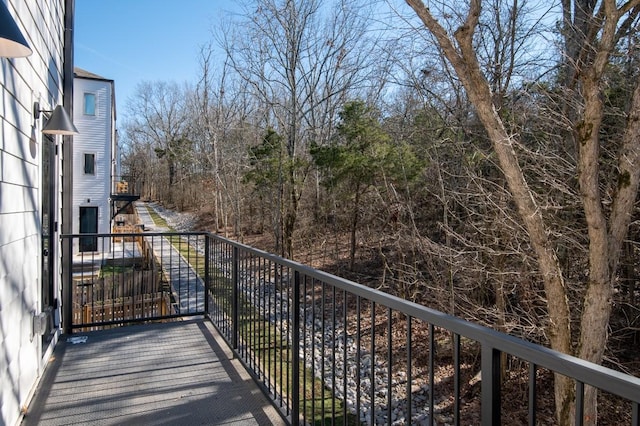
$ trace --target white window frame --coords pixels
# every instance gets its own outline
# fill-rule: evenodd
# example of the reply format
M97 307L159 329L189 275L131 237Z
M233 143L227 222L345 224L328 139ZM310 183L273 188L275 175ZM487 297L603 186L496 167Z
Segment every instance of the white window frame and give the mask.
M83 111L84 115L89 116L96 116L97 106L97 98L96 93L92 92L84 92L83 97ZM90 111L88 111L88 104L87 100L89 96L93 98L93 109Z
M96 176L97 174L97 154L94 152L84 152L83 155L83 175L88 176ZM89 154L93 157L93 173L87 173L87 167L86 169L87 163L86 159Z

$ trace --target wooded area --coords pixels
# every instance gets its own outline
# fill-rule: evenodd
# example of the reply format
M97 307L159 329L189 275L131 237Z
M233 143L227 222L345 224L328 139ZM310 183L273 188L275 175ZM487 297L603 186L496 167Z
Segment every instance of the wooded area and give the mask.
M639 375L640 305L638 278L640 219L637 196L640 173L640 107L638 21L640 0L563 0L556 2L509 0L370 2L347 0L257 0L247 3L243 14L226 17L213 30L211 44L200 48L200 81L183 85L173 82L143 82L128 103L128 117L121 134L124 169L142 197L210 218L212 230L240 240L250 235L269 234L274 245L263 248L302 262L317 264L400 296L481 323L576 356ZM556 415L560 424L570 424L574 390L564 378L555 377ZM587 423L597 419L594 391L587 391Z

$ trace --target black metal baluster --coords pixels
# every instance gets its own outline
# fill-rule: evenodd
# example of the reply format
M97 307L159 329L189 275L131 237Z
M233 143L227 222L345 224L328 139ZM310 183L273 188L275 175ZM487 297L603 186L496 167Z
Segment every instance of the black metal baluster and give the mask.
M232 302L231 310L232 312L232 348L239 352L238 344L239 320L239 314L238 310L239 306L239 279L238 248L234 246L232 250Z
M313 279L312 284L312 297L311 304L312 302L311 341L312 379L311 398L311 415L312 423L315 419L316 399L315 383L316 371L315 355L316 351L316 340L315 336L316 318L316 279Z
M284 398L283 369L283 360L284 356L283 345L283 330L282 323L284 318L283 315L283 296L284 274L282 265L278 265L279 270L279 274L278 287L281 291L278 291L279 305L279 317L278 336L279 362L279 381L278 386L280 390L280 407L282 407L284 403Z
M261 320L260 333L260 350L261 375L263 387L266 383L266 377L268 373L266 362L266 357L268 350L268 338L266 334L268 330L268 312L266 308L267 285L265 267L266 262L264 258L260 257L258 259L258 282L262 289L258 304L264 318Z
M360 368L361 364L361 297L356 295L356 311L357 315L356 322L356 424L359 425L361 416L361 372Z
M429 422L431 425L435 425L434 418L434 378L435 374L434 370L435 366L435 355L436 345L435 347L434 325L429 323L429 418L430 416Z
M323 385L321 389L321 413L323 420L325 416L325 388L324 384L325 378L325 358L326 354L325 347L326 347L325 336L326 325L325 324L326 308L325 304L326 298L325 282L320 283L322 287L321 294L321 354L321 379Z
M583 382L577 380L576 387L576 395L575 418L575 426L582 426L584 423L584 393L585 387Z
M482 345L481 374L481 393L482 391L481 401L482 423L487 425L500 424L501 410L501 391L500 387L501 379L500 375L501 367L501 353L484 341Z
M387 360L388 364L387 369L387 424L390 426L392 422L392 370L393 364L392 331L392 312L391 308L387 308Z
M288 362L293 362L292 357L292 349L291 347L292 343L291 326L292 322L291 313L291 297L292 275L291 277L292 270L287 267L287 276L286 297L285 301L287 302L286 308L287 330L284 331L286 340L284 349L282 358L286 352L285 367ZM291 375L293 366L285 368L285 382L286 396L288 403L286 404L287 412L288 415L292 400L290 387L291 385ZM296 278L293 276L294 284Z
M105 275L105 278L109 277L114 293L114 299L113 301L116 307L118 307L118 300L121 299L120 308L120 315L114 312L115 317L112 319L112 323L117 322L118 320L122 321L125 317L124 313L127 301L124 287L118 275L116 275L115 260L116 253L113 247L107 252L106 243L104 238L99 238L100 242L100 248L98 253L100 265L111 265L111 270L109 274ZM96 237L96 243L98 246L98 237Z
M205 251L204 256L204 305L205 315L210 318L210 304L209 306L210 298L210 284L211 286L210 277L211 272L210 267L211 258L210 260L210 239L209 234L205 234L203 238L204 238L204 247Z
M291 404L292 408L291 412L292 426L298 426L300 417L300 275L298 271L294 271L294 275L292 304L289 308L293 315L292 319L293 327L291 341L293 346L290 357L292 364L292 381Z
M332 365L333 367L331 371L332 376L331 385L332 389L331 394L331 409L332 413L331 420L331 424L334 425L336 416L336 393L335 391L337 386L336 381L336 325L337 327L336 318L336 291L335 287L331 287L332 295L332 304L331 308L332 316L332 324L331 328L332 336L331 346L332 360Z
M271 261L269 261L268 266L269 287L268 304L268 308L267 315L269 319L267 326L267 333L266 337L268 344L267 358L268 366L268 389L275 397L276 395L275 385L272 391L272 386L274 378L274 371L272 363L272 352L275 348L275 332L272 330L276 322L271 320L274 316L272 312L272 293L271 289L275 287L274 278L271 273L275 274L275 270L273 269L273 265ZM271 337L273 333L273 343Z
M537 389L536 385L537 365L531 361L529 364L529 368L528 387L529 385L528 394L529 403L528 410L528 422L530 426L534 426L538 423L536 422L537 400Z
M405 419L408 424L412 424L412 384L413 380L412 371L412 317L408 315L406 316L407 322L407 334L406 338L407 356L407 364L406 366L407 370L406 399L406 415Z
M307 397L307 392L306 388L307 382L307 314L308 314L307 310L308 306L307 299L307 277L305 274L304 279L304 283L302 291L302 296L304 299L303 304L302 333L302 344L303 358L302 371L303 377L302 382L303 390L302 405L303 403L302 415L302 419L305 424L307 423L306 403Z
M348 363L347 338L348 334L347 323L348 295L347 291L343 289L343 303L342 310L343 316L342 320L343 328L343 425L348 425L348 412L347 408L348 394L348 382L347 377L348 371L347 367Z
M244 277L245 289L242 296L244 310L246 336L247 336L245 340L247 348L247 363L250 369L255 371L255 357L254 326L256 317L255 312L254 299L255 295L254 290L254 283L250 268L252 256L250 253L246 252L243 257L243 266L242 273Z
M460 422L460 376L461 372L460 365L460 335L454 332L453 337L453 347L454 369L454 425L459 426Z
M375 378L375 334L376 317L375 312L375 302L371 301L371 333L370 352L371 356L370 375L370 424L376 424L375 410L376 412L375 393L376 393Z

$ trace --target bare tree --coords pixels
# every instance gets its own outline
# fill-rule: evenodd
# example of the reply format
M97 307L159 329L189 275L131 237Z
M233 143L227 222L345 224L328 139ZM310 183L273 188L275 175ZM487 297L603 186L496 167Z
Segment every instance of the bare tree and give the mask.
M300 201L309 169L307 160L308 142L312 139L325 139L338 110L337 106L360 81L363 71L367 69L364 61L372 59L362 47L367 45L366 26L361 15L355 4L343 0L324 4L316 0L283 1L279 0L259 0L245 14L237 27L242 29L242 33L228 39L225 49L235 71L249 84L253 95L262 105L264 128L270 127L283 136L286 143L286 160L282 165L281 185L274 197L282 208L276 221L281 232L275 231L281 236L280 251L287 256L293 256L293 238Z
M579 45L580 53L574 62L575 75L580 83L582 108L577 111L576 119L570 119L578 151L578 162L576 171L589 238L588 264L589 276L585 284L581 321L577 325L580 335L578 347L572 348L569 302L563 271L557 257L557 248L550 237L551 230L521 167L516 147L520 142L518 135L510 132L500 112L492 86L478 58L476 38L483 10L480 0L470 0L466 11L452 9L444 3L437 3L435 8L429 8L420 0L406 0L431 34L463 85L487 134L534 252L545 289L549 319L548 327L551 346L565 353L574 353L580 357L595 362L601 362L607 338L607 329L611 308L611 300L621 244L627 231L637 190L640 171L636 111L632 109L618 157L617 186L609 213L604 208L604 197L600 189L599 171L600 149L599 131L602 120L602 80L605 69L618 38L629 26L626 22L634 20L638 1L628 1L618 5L613 1L602 1L596 11L593 7L584 11L588 17L587 32L576 26L584 42ZM568 380L556 376L556 411L560 424L570 424L574 390ZM587 393L585 421L596 422L595 393L591 391ZM565 2L565 23L567 10L569 2ZM633 103L638 102L636 91ZM584 2L594 6L596 2Z
M213 218L216 231L222 226L224 213L223 204L223 195L225 191L220 173L221 166L220 149L220 141L225 129L228 125L225 119L225 89L228 67L226 61L222 66L219 77L219 82L213 81L216 77L213 62L214 50L211 42L200 49L200 61L201 77L196 87L194 102L194 113L195 129L201 140L201 145L199 150L201 162L205 170L206 175L211 176L211 199L213 203Z
M162 190L166 194L168 203L173 203L174 186L177 182L183 165L188 165L190 160L186 159L191 153L188 122L188 111L184 102L189 96L186 92L187 88L181 88L177 83L155 82L157 83L143 82L137 86L135 95L130 98L127 106L131 117L133 117L127 126L127 132L132 139L144 141L149 144L159 158L163 159L167 167L167 187Z
M157 184L160 179L161 173L157 157L151 148L151 143L145 140L140 140L135 132L130 132L130 123L126 122L123 127L120 135L119 142L122 148L122 165L123 171L126 171L129 182L134 193L140 194L143 199L155 199L158 192Z

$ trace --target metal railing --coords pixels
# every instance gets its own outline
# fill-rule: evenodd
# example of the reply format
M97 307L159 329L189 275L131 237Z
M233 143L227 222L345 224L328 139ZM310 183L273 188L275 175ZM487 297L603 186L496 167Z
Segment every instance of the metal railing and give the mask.
M615 408L631 425L640 425L640 379L492 330L361 285L211 234L145 234L130 235L148 256L139 270L152 270L150 282L163 284L145 287L167 299L165 310L127 311L138 316L122 320L107 314L105 324L171 318L188 315L207 315L252 375L292 424L463 424L480 419L483 425L501 424L502 402L508 396L502 390L515 380L521 393L515 397L525 402L525 416L515 423L539 424L541 408L552 413L553 393L548 387L552 372L572 378L576 385L575 424L583 424L584 386L592 386L614 399ZM80 306L87 306L87 300L100 307L110 303L96 302L96 297L117 287L124 297L133 298L143 292L138 285L102 284L102 292L76 290L67 296ZM171 278L189 266L167 267L178 257L204 278ZM170 258L161 258L153 248L169 246L180 247ZM99 325L96 315L77 323L75 313L73 328L84 328ZM469 404L469 389L474 381L472 392L479 394L479 404ZM65 237L68 244L79 240L87 235ZM124 296L126 289L135 289L139 293ZM94 238L113 238L117 236L99 235ZM78 297L86 297L80 305Z
M72 256L66 260L66 266L71 273L71 285L64 287L65 308L65 317L72 321L65 321L65 331L86 330L137 322L167 320L189 316L203 315L207 312L204 277L208 276L204 257L197 254L195 247L204 247L205 233L117 233L113 234L82 234L62 236L62 243L67 245Z

